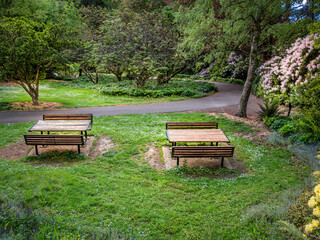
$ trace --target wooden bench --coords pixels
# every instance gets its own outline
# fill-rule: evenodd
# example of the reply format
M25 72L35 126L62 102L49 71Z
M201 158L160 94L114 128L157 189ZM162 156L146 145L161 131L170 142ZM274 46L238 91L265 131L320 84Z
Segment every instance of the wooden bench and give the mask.
M166 130L171 129L217 129L218 127L218 123L216 122L167 122L166 125Z
M86 138L83 137L85 136L79 135L46 135L38 134L40 135L32 134L24 134L25 142L28 145L35 145L36 156L37 155L39 155L37 146L40 145L78 145L78 152L80 155L80 145L84 145L86 142Z
M44 114L43 116L43 120L90 120L91 122L88 128L88 130L91 130L93 123L93 114Z
M177 158L177 166L179 166L179 158L181 157L186 158L191 157L195 158L206 157L220 157L222 158L221 163L221 167L223 167L224 157L232 157L234 152L234 146L173 146L172 149L171 156Z

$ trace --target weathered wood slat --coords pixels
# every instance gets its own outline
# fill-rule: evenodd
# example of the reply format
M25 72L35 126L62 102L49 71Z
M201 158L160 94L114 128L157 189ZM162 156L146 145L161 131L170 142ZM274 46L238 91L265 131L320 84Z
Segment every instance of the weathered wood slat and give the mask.
M234 146L174 146L173 145L171 155L172 153L172 157L177 157L177 165L179 165L179 158L181 157L185 158L192 157L190 158L199 157L222 157L221 166L222 168L223 164L223 161L224 157L232 157L234 152Z
M218 123L216 122L167 122L166 125L166 129L217 129L218 127Z
M180 142L216 142L227 143L231 142L229 140L221 129L171 129L167 130L167 137L169 141L169 142L173 143Z
M90 120L67 120L69 121L63 120L48 120L50 121L42 120L38 120L37 123L30 128L29 131L84 131L89 130L91 122Z
M80 153L80 145L84 145L86 142L84 136L80 135L40 135L24 134L25 142L28 145L35 145L36 153L38 156L38 152L37 145L78 145L78 153Z
M77 121L85 120L89 120L90 122L91 123L87 126L87 130L89 130L92 128L93 122L93 114L45 114L43 115L43 119L44 121L61 120L79 120Z

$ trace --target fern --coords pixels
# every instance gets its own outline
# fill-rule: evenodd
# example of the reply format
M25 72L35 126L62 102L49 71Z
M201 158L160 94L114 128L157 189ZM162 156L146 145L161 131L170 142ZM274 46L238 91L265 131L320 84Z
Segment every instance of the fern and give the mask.
M265 118L276 117L280 115L281 113L280 109L279 108L280 105L279 104L277 101L271 101L266 100L264 103L264 105L259 104L260 110L258 113L258 117L261 119Z

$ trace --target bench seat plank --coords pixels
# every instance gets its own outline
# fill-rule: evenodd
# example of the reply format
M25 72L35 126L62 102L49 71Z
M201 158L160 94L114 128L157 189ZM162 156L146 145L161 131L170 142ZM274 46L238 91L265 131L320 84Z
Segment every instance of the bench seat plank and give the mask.
M192 157L221 157L222 159L221 163L221 167L223 167L223 163L224 157L232 157L234 152L234 146L174 146L173 145L171 155L172 153L172 157L177 157L177 165L179 165L179 158L181 157L185 158Z
M26 145L35 145L36 153L38 156L38 152L37 145L78 145L78 153L80 153L80 145L84 145L86 142L86 138L83 137L85 136L79 135L48 135L24 134L25 141Z

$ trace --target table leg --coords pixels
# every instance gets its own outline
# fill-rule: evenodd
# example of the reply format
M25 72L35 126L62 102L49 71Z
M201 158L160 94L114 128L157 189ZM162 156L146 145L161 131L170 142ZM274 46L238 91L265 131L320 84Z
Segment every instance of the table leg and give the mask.
M36 156L37 155L39 155L37 145L35 145Z

